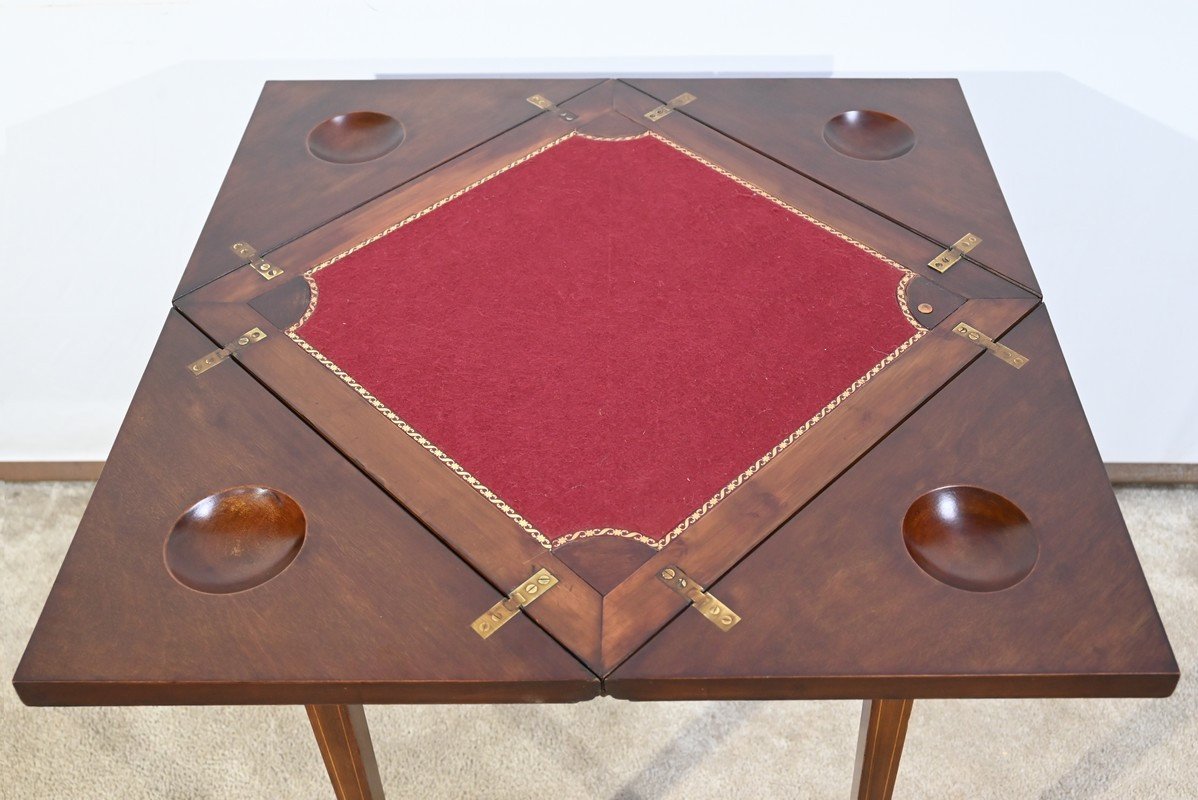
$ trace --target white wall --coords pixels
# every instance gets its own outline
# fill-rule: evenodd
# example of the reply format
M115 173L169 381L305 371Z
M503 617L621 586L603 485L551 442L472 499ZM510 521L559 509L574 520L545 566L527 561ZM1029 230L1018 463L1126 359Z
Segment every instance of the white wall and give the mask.
M972 3L927 0L833 4L693 2L681 3L401 3L97 2L86 4L9 0L0 9L0 325L4 354L0 382L0 460L91 460L105 457L168 307L168 302L264 80L327 77L367 78L377 74L809 74L960 77L1034 264L1105 458L1111 461L1198 461L1198 372L1187 368L1198 276L1189 256L1198 209L1198 106L1196 102L1198 5L1190 2Z

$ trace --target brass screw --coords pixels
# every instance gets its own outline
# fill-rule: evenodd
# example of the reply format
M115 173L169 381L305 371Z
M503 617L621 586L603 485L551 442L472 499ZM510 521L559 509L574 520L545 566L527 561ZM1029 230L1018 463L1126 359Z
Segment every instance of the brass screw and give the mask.
M550 577L542 575L538 578L538 582L542 585L548 585L550 582Z
M666 568L661 574L662 578L668 580L672 580L676 574L675 570L671 568Z
M928 314L933 313L934 309L932 305L927 303L922 303L917 306L917 310L924 314Z

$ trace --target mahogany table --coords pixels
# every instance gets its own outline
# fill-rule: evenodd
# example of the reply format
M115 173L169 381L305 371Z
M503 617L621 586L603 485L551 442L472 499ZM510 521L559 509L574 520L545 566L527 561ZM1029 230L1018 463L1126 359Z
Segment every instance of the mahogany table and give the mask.
M1031 269L957 83L943 80L532 80L267 83L190 262L122 429L13 682L28 705L305 704L338 798L382 798L363 703L574 702L605 694L630 700L865 698L853 797L890 797L913 698L1168 696L1179 672L1105 474Z

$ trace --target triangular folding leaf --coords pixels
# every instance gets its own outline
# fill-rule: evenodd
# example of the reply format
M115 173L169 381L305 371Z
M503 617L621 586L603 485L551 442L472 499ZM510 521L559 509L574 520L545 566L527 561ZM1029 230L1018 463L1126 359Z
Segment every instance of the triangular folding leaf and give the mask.
M860 79L856 80L662 80L630 80L631 84L664 102L687 91L697 98L677 110L685 113L947 247L969 232L983 240L968 256L1036 293L1038 285L957 80Z
M194 376L187 366L213 350L213 344L176 312L172 312L13 683L24 702L35 704L314 703L577 700L598 694L598 680L522 613L507 623L500 635L482 640L470 624L502 597L231 359ZM181 526L219 519L200 534L224 538L177 548L166 541ZM290 563L278 563L277 539L294 535L297 525L304 538ZM276 507L289 501L299 508L280 514ZM232 488L234 501L219 499Z
M558 104L599 82L590 80L476 80L287 81L267 82L177 291L179 297L248 262L230 249L234 243L246 242L263 254L542 112L527 99L538 94Z
M1179 672L1043 305L1001 340L1029 360L1020 370L984 351L967 369L777 533L708 590L743 619L725 632L689 608L611 675L605 689L617 697L909 697L1167 695L1175 687ZM920 550L920 541L940 547Z

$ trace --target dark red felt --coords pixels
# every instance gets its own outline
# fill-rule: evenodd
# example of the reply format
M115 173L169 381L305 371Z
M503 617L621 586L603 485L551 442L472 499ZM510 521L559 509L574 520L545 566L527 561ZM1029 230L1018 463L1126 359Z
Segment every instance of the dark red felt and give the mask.
M575 136L318 272L319 303L299 334L552 540L585 529L612 528L638 532L658 541L916 333L895 298L903 272L654 138L608 143Z

